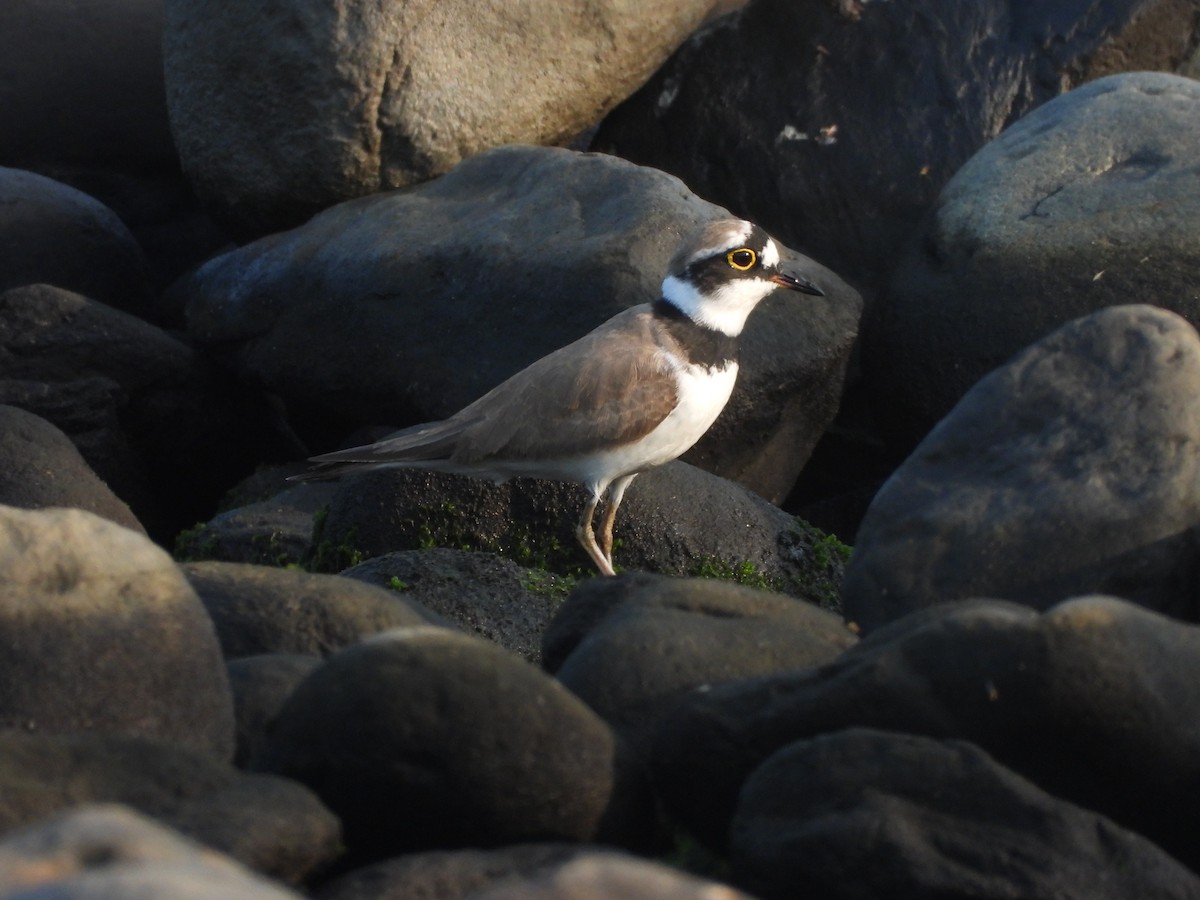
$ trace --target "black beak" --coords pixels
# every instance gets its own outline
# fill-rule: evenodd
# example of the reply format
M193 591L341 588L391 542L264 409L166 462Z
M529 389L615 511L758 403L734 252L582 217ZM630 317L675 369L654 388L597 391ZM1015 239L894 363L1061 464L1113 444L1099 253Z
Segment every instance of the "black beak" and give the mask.
M782 272L777 272L771 276L770 280L781 287L816 296L825 296L824 292L813 283L803 278Z

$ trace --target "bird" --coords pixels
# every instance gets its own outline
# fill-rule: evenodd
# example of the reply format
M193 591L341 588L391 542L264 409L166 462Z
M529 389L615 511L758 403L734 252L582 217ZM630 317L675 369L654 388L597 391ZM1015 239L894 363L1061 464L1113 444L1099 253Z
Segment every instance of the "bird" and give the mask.
M625 492L637 474L679 458L705 434L729 400L738 374L738 340L750 313L777 288L823 297L821 288L800 275L783 271L778 244L759 226L741 219L720 219L706 223L683 242L669 263L658 299L625 309L577 340L541 357L447 419L407 427L369 444L310 457L314 467L291 480L330 480L355 471L404 467L462 474L503 482L515 476L580 483L589 494L576 528L576 538L602 575L614 575L613 526ZM603 500L599 538L594 530L594 516Z

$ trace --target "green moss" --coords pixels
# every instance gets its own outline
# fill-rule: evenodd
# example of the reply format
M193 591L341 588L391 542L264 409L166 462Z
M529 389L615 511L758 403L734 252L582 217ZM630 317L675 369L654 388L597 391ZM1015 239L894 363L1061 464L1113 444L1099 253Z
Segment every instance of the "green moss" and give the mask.
M417 529L417 546L421 549L442 547L471 552L486 552L505 557L526 568L555 573L577 579L587 572L581 550L573 544L565 546L554 533L551 522L542 527L511 520L503 532L493 535L482 534L470 513L459 509L454 503L445 502L435 507L422 506L416 510L421 519Z
M269 534L259 534L252 537L250 542L256 553L255 563L262 565L284 568L297 565L297 561L292 558L290 550L286 545L280 532L274 530Z
M577 577L570 575L558 575L538 569L530 569L523 580L523 587L528 591L534 594L550 597L565 597L573 590L577 582Z
M731 581L757 589L775 591L781 587L780 580L772 577L763 572L752 562L745 560L733 562L710 556L706 556L700 560L689 574L699 577Z
M670 827L672 847L660 859L665 864L703 878L715 881L728 882L732 874L732 868L728 859L708 849L683 828L676 826Z
M172 554L175 560L179 562L196 562L217 558L219 545L216 533L210 533L206 522L198 522L193 527L179 532L175 539Z
M840 588L846 566L853 549L834 536L797 517L791 536L795 540L793 552L801 562L801 574L790 579L791 584L788 592L804 597L833 612L841 614Z
M405 592L411 588L407 583L403 581L397 576L393 575L388 581L387 586L389 589L397 592Z
M303 567L309 571L321 573L336 573L361 563L367 558L367 554L355 546L357 530L351 529L335 538L327 535L328 506L314 513L314 520L312 544L309 554L302 563Z
M849 560L853 549L839 540L835 535L823 533L814 526L806 525L811 531L820 536L813 544L813 558L814 564L821 568L832 569L838 566L844 566Z

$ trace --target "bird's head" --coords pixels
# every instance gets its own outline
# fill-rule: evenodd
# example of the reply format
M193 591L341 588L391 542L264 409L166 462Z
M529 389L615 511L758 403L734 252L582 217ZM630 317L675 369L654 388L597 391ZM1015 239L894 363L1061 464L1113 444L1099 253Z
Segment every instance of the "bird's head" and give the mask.
M757 226L744 220L726 219L710 222L682 244L669 266L662 287L663 298L698 324L732 336L740 334L748 316L759 302L779 287L823 297L823 291L803 277L781 270L779 250L773 239Z

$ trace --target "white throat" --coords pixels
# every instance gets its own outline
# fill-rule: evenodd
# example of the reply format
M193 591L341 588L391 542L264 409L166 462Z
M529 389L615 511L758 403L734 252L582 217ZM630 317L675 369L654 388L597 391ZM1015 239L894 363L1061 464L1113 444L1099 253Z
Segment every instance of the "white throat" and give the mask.
M749 315L759 303L775 289L776 285L764 279L740 279L726 283L711 294L701 294L694 285L670 274L663 282L662 294L665 299L698 324L733 337L740 334Z

